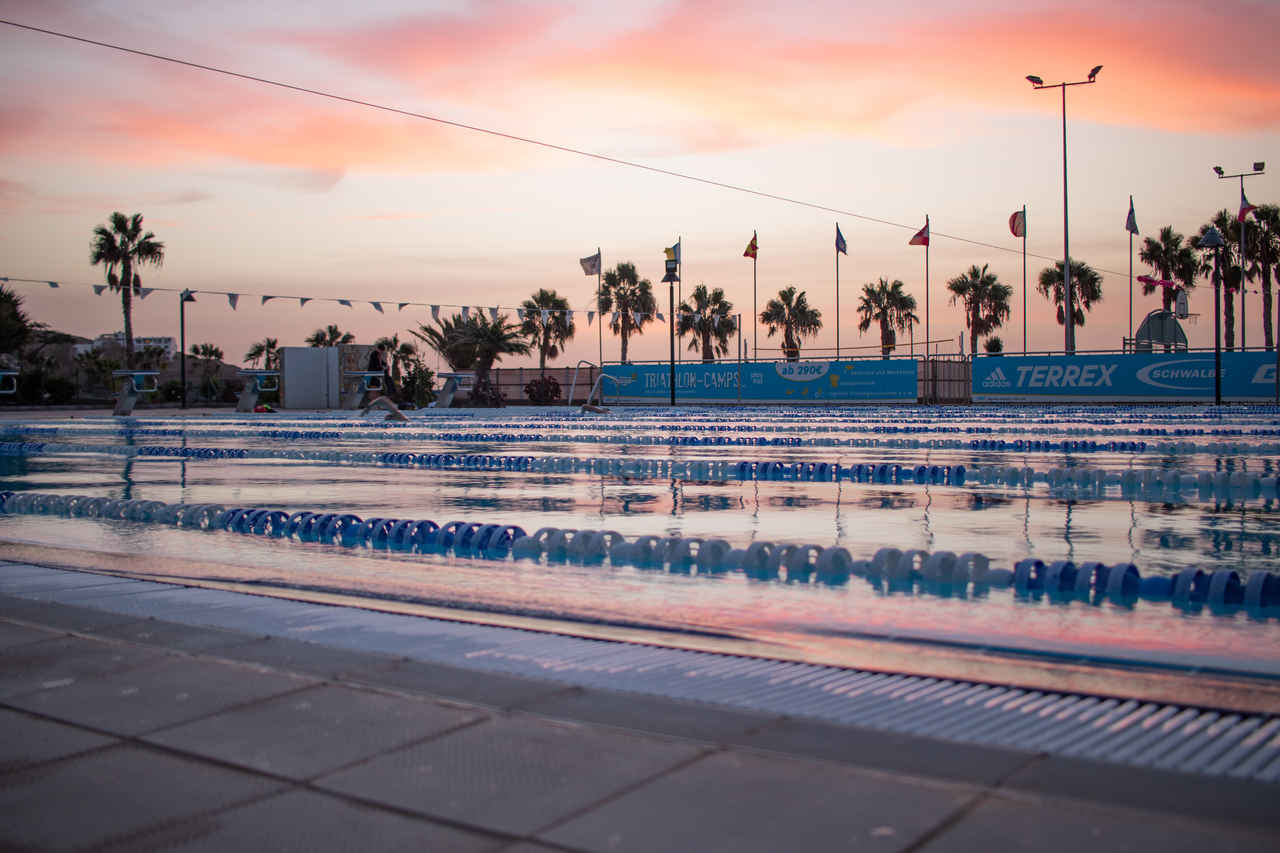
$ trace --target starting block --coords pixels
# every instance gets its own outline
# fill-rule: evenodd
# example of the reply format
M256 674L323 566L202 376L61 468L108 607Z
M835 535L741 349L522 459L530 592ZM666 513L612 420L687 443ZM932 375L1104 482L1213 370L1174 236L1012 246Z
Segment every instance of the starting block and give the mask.
M116 398L116 402L113 414L117 416L127 416L131 415L140 395L154 392L158 390L158 371L136 370L118 370L112 372L113 379L123 380Z
M237 400L237 412L253 412L257 405L258 397L261 392L279 390L279 371L268 370L242 369L239 373L240 378L245 379L245 387L239 394Z
M384 393L384 374L379 371L352 371L343 373L344 385L343 408L350 409L358 409L366 393L371 392ZM359 386L358 390L345 391L345 387L350 387L345 380L357 380Z

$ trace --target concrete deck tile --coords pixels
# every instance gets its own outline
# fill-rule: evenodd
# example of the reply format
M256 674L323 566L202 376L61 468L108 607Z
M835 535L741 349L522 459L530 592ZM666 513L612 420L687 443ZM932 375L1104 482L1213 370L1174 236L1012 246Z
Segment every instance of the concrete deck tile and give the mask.
M479 719L478 714L417 699L390 696L338 686L324 686L224 713L151 735L149 741L278 775L306 779L361 759Z
M74 632L91 632L99 628L136 621L141 617L111 610L90 608L52 602L38 601L14 596L0 595L0 615L12 619L34 623L46 628Z
M11 697L81 680L125 671L167 657L161 650L134 647L75 637L62 637L0 650L0 698Z
M35 627L20 625L0 619L0 650L12 647L54 638L62 635L58 633Z
M1180 819L1136 811L1107 808L1063 800L1023 801L992 797L920 848L923 853L986 850L1014 853L1025 850L1068 853L1118 851L1160 851L1164 853L1202 853L1207 850L1216 853L1248 853L1280 847L1280 835ZM1198 804L1187 804L1191 813L1199 813Z
M548 841L590 851L696 850L700 853L846 849L894 851L906 848L974 799L977 792L957 786L932 786L870 774L833 763L738 752L715 754L659 779L539 835Z
M16 578L11 576L0 579L0 591L8 595L49 600L57 593L101 589L107 587L121 587L126 588L139 582L130 579L87 573L50 570L42 574L33 574Z
M264 778L173 757L132 746L119 746L92 754L40 766L6 776L0 789L0 846L61 850L78 848L137 831L162 821L168 821L260 797L279 788L279 784Z
M87 585L71 588L65 588L40 592L21 592L22 596L66 604L89 606L98 606L100 601L106 607L111 606L103 600L124 596L143 596L160 592L172 588L166 585L143 581L127 580L117 583Z
M364 806L310 791L290 791L264 800L169 827L140 838L124 849L179 851L190 853L261 850L276 853L315 853L319 851L447 851L461 853L496 850L502 843L499 839Z
M575 720L724 744L740 743L749 740L749 733L778 722L778 717L744 711L637 694L601 690L573 688L520 704L519 710L557 718Z
M799 718L790 718L756 732L742 741L748 746L848 763L900 773L932 777L985 785L994 784L1034 759L1034 753L936 739Z
M359 676L358 680L376 686L452 699L484 706L503 709L521 705L541 697L564 691L569 688L562 683L489 672L479 671L416 660L399 661L387 670L367 671Z
M514 835L525 835L698 755L700 747L654 738L646 738L573 725L520 718L493 720L320 779L319 786L422 813Z
M189 652L199 652L246 644L261 640L262 636L220 629L194 626L151 618L143 620L108 626L93 632L94 635L122 640L133 643Z
M114 739L79 729L5 709L0 709L0 772L9 772L23 766L85 751L113 743Z
M1280 786L1262 782L1111 764L1062 756L1046 756L1012 775L1002 784L1005 788L1179 814L1187 814L1188 804L1194 804L1195 814L1274 829L1280 828Z
M241 704L296 690L316 682L294 676L267 672L246 666L174 656L126 671L54 687L8 700L13 705L33 712L122 735L135 735L195 719Z
M272 667L296 671L331 679L350 673L359 673L390 667L398 661L397 657L330 647L283 637L259 637L256 641L211 652L218 657L261 664Z

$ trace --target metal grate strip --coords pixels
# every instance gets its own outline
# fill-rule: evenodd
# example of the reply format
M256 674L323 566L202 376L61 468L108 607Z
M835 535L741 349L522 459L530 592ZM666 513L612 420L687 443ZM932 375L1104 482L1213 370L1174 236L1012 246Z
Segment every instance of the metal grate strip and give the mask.
M0 593L70 603L118 613L242 630L250 623L254 631L362 651L391 651L418 659L604 689L645 694L956 741L1091 758L1105 762L1272 782L1280 780L1280 716L1222 712L1192 707L900 674L892 674L581 638L523 630L332 607L204 589L152 584L133 594L112 593L97 575L0 562Z

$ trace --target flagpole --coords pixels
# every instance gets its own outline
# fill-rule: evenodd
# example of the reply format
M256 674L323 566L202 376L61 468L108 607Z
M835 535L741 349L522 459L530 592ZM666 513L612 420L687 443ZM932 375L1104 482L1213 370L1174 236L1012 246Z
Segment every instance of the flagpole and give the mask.
M602 313L600 309L602 285L602 273L603 261L600 247L598 247L597 256L597 275L598 279L597 292L597 309L596 309L598 325L599 359L599 366L602 371L603 365L603 350Z
M925 245L926 251L926 294L925 296L926 318L925 356L927 361L929 355L930 333L930 316L929 293L929 260L930 240L926 239ZM929 225L929 218L926 214L926 229Z
M1129 230L1129 300L1128 323L1129 337L1134 336L1133 316L1133 232ZM1131 210L1132 208L1132 195L1131 197Z
M835 314L836 326L836 360L838 361L840 357L840 319L839 296L839 256L840 254L838 246L835 251L835 306L836 310Z
M682 235L678 235L677 245L677 273L678 277L676 285L679 302L682 303L683 268L682 263L683 254ZM682 333L678 336L680 339L680 346L677 350L676 354L676 358L681 361L683 360L683 337ZM673 310L671 322L676 323L676 315Z
M757 293L757 268L758 258L753 255L753 309L752 313L753 319L753 333L751 342L753 347L758 347L758 330L757 326L758 316ZM753 230L753 239L757 237L757 232ZM753 361L759 356L753 353Z
M1023 247L1023 303L1022 308L1023 330L1023 355L1025 356L1027 352L1027 240L1026 206L1025 203L1022 208L1022 227L1023 233L1022 237Z

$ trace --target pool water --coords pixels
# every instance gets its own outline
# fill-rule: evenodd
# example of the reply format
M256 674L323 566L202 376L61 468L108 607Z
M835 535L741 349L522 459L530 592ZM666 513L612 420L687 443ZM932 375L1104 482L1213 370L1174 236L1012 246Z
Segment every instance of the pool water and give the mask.
M349 513L367 517L461 520L517 525L530 533L542 527L611 530L626 536L721 538L737 549L759 541L844 547L855 560L870 559L882 548L982 553L997 567L1011 568L1023 559L1134 564L1145 578L1188 570L1276 572L1280 414L1274 408L936 408L911 406L837 409L633 409L599 417L533 409L412 414L409 424L389 424L352 414L46 419L11 419L0 424L0 490ZM643 568L379 551L120 520L0 513L0 538L65 547L197 560L208 576L394 596L452 606L726 633L816 648L844 637L894 637L1053 654L1068 659L1106 659L1280 677L1280 615L1271 610L1172 606L1167 600L1065 600L1003 588L897 586L854 578L839 584ZM866 465L861 476L806 480L794 463ZM486 469L464 467L461 457L496 457ZM433 457L425 466L396 454ZM528 460L503 469L502 459Z

